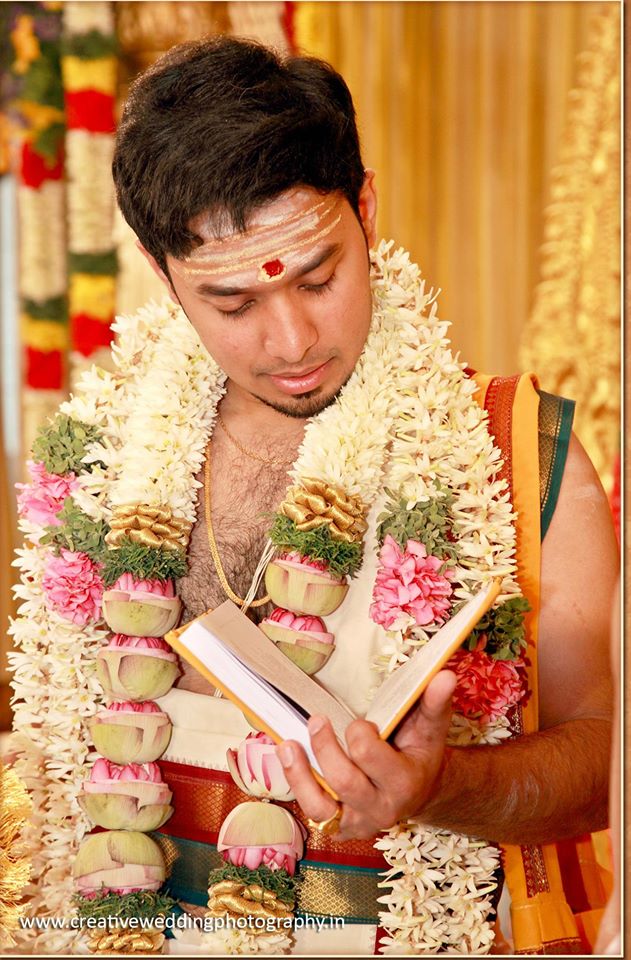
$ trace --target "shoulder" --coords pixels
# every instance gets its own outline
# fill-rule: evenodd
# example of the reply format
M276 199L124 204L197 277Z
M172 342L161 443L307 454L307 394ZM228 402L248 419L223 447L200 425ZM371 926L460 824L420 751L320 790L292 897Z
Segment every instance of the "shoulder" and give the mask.
M610 707L609 667L608 658L611 611L619 564L617 543L608 501L595 469L578 439L572 433L556 506L542 549L541 574L541 601L538 650L541 715L542 727L559 721L559 709L565 713L564 720L575 710L580 715L598 715Z

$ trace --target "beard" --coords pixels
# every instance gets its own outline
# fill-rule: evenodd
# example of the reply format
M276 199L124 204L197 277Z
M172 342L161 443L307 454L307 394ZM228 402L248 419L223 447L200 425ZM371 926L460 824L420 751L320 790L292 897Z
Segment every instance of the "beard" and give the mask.
M342 390L352 375L352 371L334 393L328 395L323 392L320 387L306 393L295 395L285 403L272 401L261 396L254 394L263 404L290 418L303 420L315 417L325 409L336 402Z

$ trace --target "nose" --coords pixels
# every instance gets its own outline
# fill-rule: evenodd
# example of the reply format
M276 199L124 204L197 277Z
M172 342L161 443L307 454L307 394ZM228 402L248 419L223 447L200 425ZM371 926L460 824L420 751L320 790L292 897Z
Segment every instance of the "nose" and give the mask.
M271 302L271 297L265 321L264 347L266 354L270 357L288 364L298 364L318 341L318 330L304 303L298 303L294 297L280 295Z

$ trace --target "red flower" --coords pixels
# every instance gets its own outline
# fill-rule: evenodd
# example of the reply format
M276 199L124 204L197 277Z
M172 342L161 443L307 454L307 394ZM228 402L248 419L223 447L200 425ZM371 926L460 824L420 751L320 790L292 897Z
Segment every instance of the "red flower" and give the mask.
M449 661L446 668L457 674L457 682L453 698L453 707L454 711L470 719L492 720L505 715L509 709L520 701L526 692L525 673L525 664L521 658L511 661L493 659L478 646L474 651L459 649Z

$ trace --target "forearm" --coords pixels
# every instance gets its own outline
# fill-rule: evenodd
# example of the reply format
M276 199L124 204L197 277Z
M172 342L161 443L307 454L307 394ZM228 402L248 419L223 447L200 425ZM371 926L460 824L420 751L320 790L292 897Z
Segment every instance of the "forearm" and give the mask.
M435 791L418 815L428 824L465 834L506 843L528 844L556 840L603 828L607 823L607 803L611 724L606 719L581 719L566 722L542 732L520 737L502 745L447 749Z

